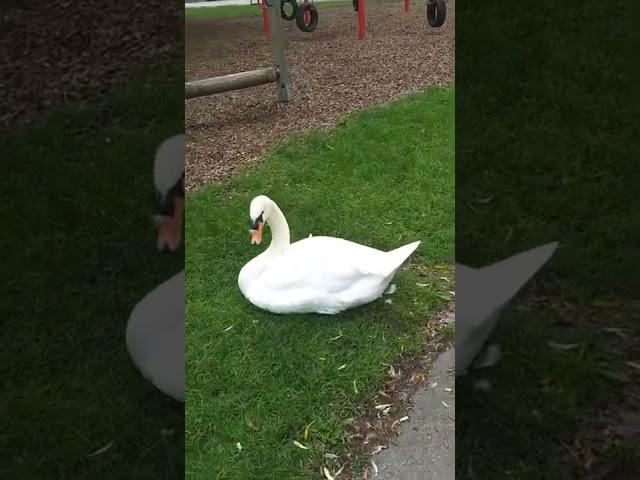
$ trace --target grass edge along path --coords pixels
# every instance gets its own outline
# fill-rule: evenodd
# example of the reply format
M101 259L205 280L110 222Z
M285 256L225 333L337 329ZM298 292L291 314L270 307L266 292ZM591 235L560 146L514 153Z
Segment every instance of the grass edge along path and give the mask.
M417 355L424 351L424 325L449 300L450 282L441 272L451 268L454 256L454 90L450 87L439 87L345 118L332 131L297 135L270 153L259 166L242 172L226 183L209 186L188 196L186 230L187 319L186 474L188 479L321 478L325 454L340 454L344 446L344 435L362 405L369 401L384 384L388 368L382 364L395 362L401 354ZM254 308L239 294L236 277L241 267L264 248L249 245L247 226L249 200L259 193L267 193L281 206L291 227L293 242L311 234L337 236L387 250L420 238L424 242L395 280L398 289L391 297L337 316L275 316ZM264 243L271 241L267 232Z

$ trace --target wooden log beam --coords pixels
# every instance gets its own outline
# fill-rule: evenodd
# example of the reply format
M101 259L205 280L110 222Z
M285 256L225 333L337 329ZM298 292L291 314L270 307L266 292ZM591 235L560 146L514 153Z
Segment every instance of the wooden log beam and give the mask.
M185 98L188 99L235 90L247 88L264 84L277 82L279 77L277 68L266 68L217 77L209 78L185 83Z

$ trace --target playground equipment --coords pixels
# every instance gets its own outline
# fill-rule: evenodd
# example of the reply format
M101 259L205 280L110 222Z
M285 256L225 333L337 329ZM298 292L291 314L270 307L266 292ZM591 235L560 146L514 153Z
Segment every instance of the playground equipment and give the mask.
M185 82L185 99L189 99L204 96L271 83L276 83L276 91L279 102L289 102L291 95L288 66L286 59L285 46L285 40L281 16L276 12L275 0L264 0L263 8L269 10L268 21L265 25L265 29L269 28L271 35L272 50L275 63L275 67L265 68L194 81Z
M217 77L209 78L185 83L185 99L193 98L256 86L264 84L276 82L279 77L279 72L278 68L265 68Z
M427 21L432 28L439 28L444 24L446 17L446 0L426 0ZM358 13L358 39L363 40L366 35L366 9L365 0L352 0L353 6L353 10ZM409 12L410 0L403 0L403 12Z
M264 31L271 34L272 49L275 62L275 67L258 69L229 75L185 82L185 99L193 98L221 93L271 83L277 83L277 99L282 102L288 102L291 96L289 74L285 51L285 40L282 22L295 20L299 29L304 32L312 32L318 25L318 12L315 6L307 0L300 6L296 0L279 0L278 7L279 11L276 11L276 0L261 0L260 4L263 11ZM446 0L427 0L427 19L430 26L438 28L444 24L446 17ZM365 0L352 0L354 9L358 14L359 21L358 38L363 39L366 35L366 27ZM404 0L404 12L408 11L410 0ZM286 12L284 8L289 3L292 7L291 13Z
M309 33L314 31L318 25L319 17L318 11L313 3L309 3L305 0L301 8L298 8L296 15L296 24L301 31L304 32Z
M295 20L298 8L298 4L296 0L280 0L280 8L281 18L286 21L291 21ZM291 5L291 11L289 14L286 10L286 6L287 4Z
M280 15L283 20L288 21L295 21L297 26L301 31L309 33L314 31L318 24L319 15L317 9L310 0L304 0L304 4L300 5L297 0L280 0ZM428 24L433 28L439 28L445 23L447 6L445 0L426 0L426 14ZM366 23L366 0L352 0L353 10L358 13L358 39L363 40L367 34ZM268 14L267 10L264 6L264 2L269 0L261 0L263 7L263 19L265 27L264 31L268 34ZM403 11L408 13L410 6L410 0L403 0Z
M427 0L427 20L430 26L434 28L439 28L444 24L446 17L446 0Z
M309 33L314 31L318 25L319 15L317 10L312 1L304 0L303 5L298 4L297 0L280 0L280 14L282 19L286 21L295 21L297 26L302 32ZM289 9L288 5L290 5L290 12Z

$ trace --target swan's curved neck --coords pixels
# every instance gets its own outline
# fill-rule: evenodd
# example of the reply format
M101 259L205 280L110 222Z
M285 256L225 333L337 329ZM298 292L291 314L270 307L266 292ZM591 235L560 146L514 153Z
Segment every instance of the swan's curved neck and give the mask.
M245 293L255 281L273 261L277 259L290 245L290 231L286 220L281 210L272 202L270 214L266 220L270 227L272 235L272 240L268 248L244 266L240 272L238 280L240 288Z
M267 221L270 227L272 235L272 240L270 245L265 252L265 253L273 255L283 252L290 244L290 232L288 224L284 215L278 206L274 202L272 205L272 211Z

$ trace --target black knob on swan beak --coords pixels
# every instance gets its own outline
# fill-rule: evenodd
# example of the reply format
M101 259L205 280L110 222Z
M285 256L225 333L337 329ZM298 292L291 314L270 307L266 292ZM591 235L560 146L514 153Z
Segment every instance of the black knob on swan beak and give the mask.
M253 230L258 230L259 226L260 223L264 223L263 217L263 213L262 213L254 220L256 221L250 221L250 229Z

